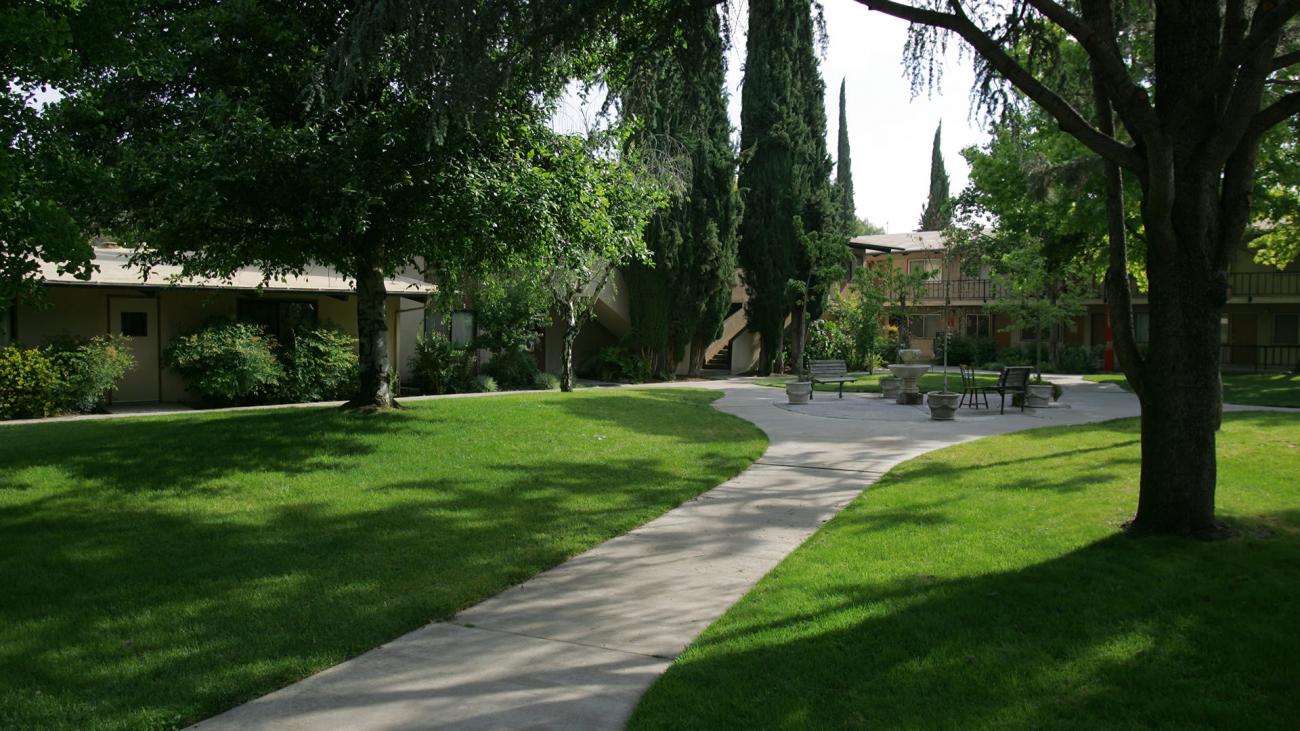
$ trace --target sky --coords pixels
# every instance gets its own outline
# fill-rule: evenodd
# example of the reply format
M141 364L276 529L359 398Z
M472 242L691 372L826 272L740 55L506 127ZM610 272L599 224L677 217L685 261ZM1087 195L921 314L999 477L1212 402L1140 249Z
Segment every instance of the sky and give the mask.
M969 171L959 151L988 137L969 119L969 92L974 78L970 58L959 58L955 40L945 60L943 86L930 95L913 98L902 64L908 23L870 11L852 0L823 0L827 35L826 55L819 60L826 87L828 150L834 158L837 149L839 80L846 79L846 103L857 214L893 233L915 230L928 193L931 146L936 125L943 123L941 146L953 196L966 185ZM728 88L734 137L738 138L744 57L745 2L729 3L734 43L727 53ZM577 132L591 124L592 113L571 96L561 103L557 127Z

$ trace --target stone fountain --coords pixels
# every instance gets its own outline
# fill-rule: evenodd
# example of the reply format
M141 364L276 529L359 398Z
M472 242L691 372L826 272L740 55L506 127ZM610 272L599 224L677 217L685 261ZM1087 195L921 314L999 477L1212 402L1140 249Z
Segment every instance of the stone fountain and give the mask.
M893 375L899 379L900 389L896 400L898 404L914 405L922 403L922 397L918 388L918 379L930 369L930 365L917 362L921 359L921 351L914 349L901 349L897 352L901 363L886 366Z

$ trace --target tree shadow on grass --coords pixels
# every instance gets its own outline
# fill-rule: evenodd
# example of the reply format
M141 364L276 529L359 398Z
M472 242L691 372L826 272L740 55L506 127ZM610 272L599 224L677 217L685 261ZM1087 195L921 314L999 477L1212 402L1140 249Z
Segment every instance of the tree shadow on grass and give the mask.
M6 721L20 727L170 727L195 721L317 671L494 594L607 539L623 533L711 486L714 479L667 474L648 460L614 460L600 466L562 462L492 466L508 478L500 488L449 480L401 480L366 491L387 496L372 508L342 510L327 502L299 502L268 508L255 515L214 516L133 506L72 509L61 499L36 500L0 511L5 590L0 609L0 666L0 702Z
M0 489L23 489L27 484L17 478L23 469L35 467L57 467L71 478L129 493L194 489L214 479L241 472L273 472L289 476L327 468L339 460L372 454L379 448L370 438L392 435L428 426L407 412L397 412L366 416L334 409L296 408L276 410L41 424L6 428L4 449L0 450L6 469L0 474Z
M757 596L797 595L804 611L785 611L773 601L753 599L750 611L734 611L671 668L639 705L630 728L1152 728L1287 728L1300 716L1300 635L1294 631L1295 608L1300 606L1300 531L1261 540L1243 538L1214 544L1108 537L1047 561L987 575L948 579L917 573L900 579L823 582L814 574L793 573ZM1300 510L1239 519L1300 527Z
M417 460L383 471L359 471L356 484L304 484L301 478L347 464L369 466L395 440L406 440L406 449L425 449L424 435L446 437L469 412L422 405L403 412L365 417L333 410L302 409L41 425L4 432L0 515L0 726L55 728L168 728L189 723L274 689L481 600L680 504L742 468L751 456L735 444L754 437L742 429L718 430L715 413L710 439L697 439L689 463L668 469L653 455L582 459L550 459L484 452L472 460L474 472L449 474ZM669 398L681 412L650 396L655 408L637 408L633 400L602 394L598 405L563 399L578 415L630 426L644 433L692 440L692 428L658 428L653 417L684 416L712 397ZM298 490L274 493L280 477L297 478ZM243 488L221 480L251 474ZM250 486L263 492L254 498L240 491Z

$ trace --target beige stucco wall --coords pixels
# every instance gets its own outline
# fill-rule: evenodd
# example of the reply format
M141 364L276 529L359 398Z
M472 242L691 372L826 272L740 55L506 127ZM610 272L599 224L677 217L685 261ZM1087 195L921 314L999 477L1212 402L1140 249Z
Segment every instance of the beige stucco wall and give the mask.
M60 336L91 337L109 332L109 297L154 297L158 304L158 331L161 348L180 334L196 327L212 317L232 317L236 315L239 300L255 296L250 292L226 290L141 289L100 287L52 286L47 289L47 307L41 308L24 305L17 306L17 326L15 342L27 346L41 346ZM356 302L354 296L336 297L313 293L266 293L261 299L315 302L319 321L334 323L352 334L356 333ZM414 343L405 343L399 332L399 297L389 296L387 306L389 325L388 351L399 371L404 364L399 359L402 353L409 353ZM159 398L163 401L183 401L191 399L181 377L163 367L159 379ZM416 300L405 300L410 306Z

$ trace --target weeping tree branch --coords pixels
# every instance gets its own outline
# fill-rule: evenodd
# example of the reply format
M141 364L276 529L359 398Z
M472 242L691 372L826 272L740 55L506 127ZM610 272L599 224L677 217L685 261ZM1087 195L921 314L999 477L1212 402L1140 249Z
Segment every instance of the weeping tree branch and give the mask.
M1141 175L1147 172L1146 162L1135 149L1098 130L1063 98L1040 81L1028 70L1014 59L1001 45L967 17L956 0L951 0L952 13L921 8L892 0L855 0L869 9L918 24L944 29L955 33L968 43L999 73L1024 94L1037 103L1058 122L1061 128L1099 155Z

